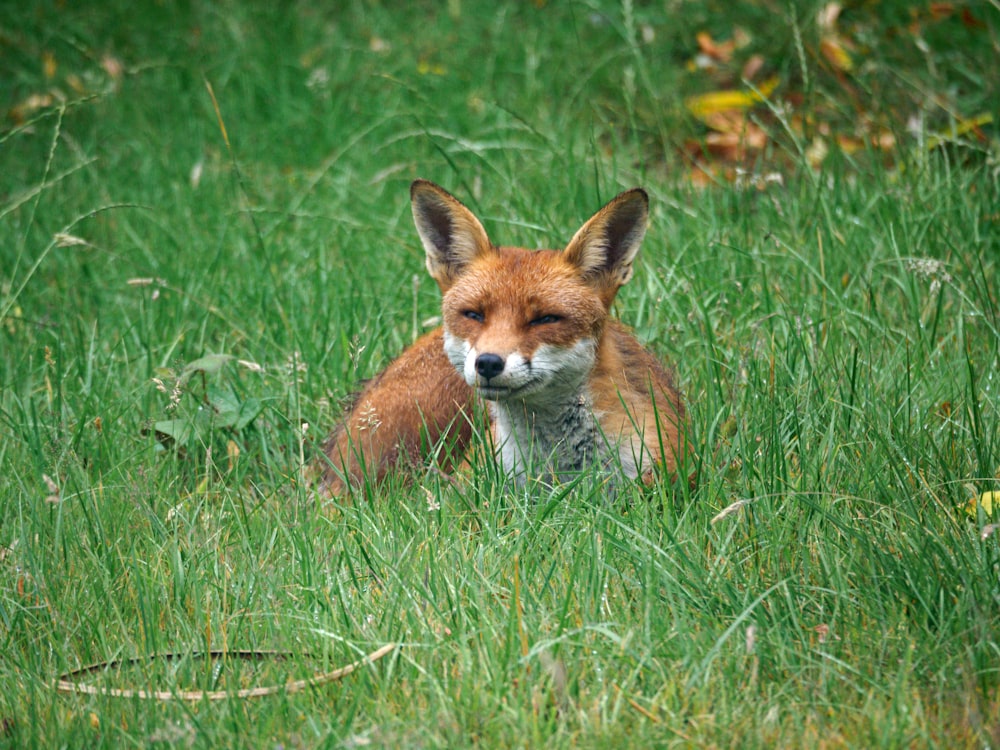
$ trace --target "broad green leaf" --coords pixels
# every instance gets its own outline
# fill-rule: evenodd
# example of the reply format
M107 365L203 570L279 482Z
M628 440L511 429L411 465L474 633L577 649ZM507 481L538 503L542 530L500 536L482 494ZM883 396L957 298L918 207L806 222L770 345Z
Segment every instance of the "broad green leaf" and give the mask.
M194 428L189 420L181 419L165 420L154 422L154 429L157 434L166 435L179 445L186 445L194 433Z
M212 353L204 356L192 361L185 366L182 375L182 379L187 379L195 372L203 372L207 374L213 374L217 373L230 361L234 359L232 355Z

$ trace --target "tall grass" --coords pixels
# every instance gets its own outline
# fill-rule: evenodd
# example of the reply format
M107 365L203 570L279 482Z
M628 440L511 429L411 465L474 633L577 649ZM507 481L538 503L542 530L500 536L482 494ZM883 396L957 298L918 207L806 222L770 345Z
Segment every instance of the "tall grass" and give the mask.
M995 746L998 742L998 545L986 493L1000 491L996 144L961 139L931 150L896 121L897 150L834 154L813 169L784 112L769 113L773 143L741 183L692 188L679 147L698 130L681 107L698 80L684 71L696 31L729 32L712 4L417 4L406 9L358 2L345 7L125 4L80 9L46 4L2 11L9 118L0 149L0 746L467 746ZM691 413L698 486L629 490L611 501L590 478L551 490L513 491L489 462L475 464L457 486L431 474L410 485L396 478L353 502L319 503L304 478L351 391L395 356L440 309L409 216L407 184L418 175L446 185L475 210L498 242L555 247L617 190L642 183L652 195L653 215L636 278L621 293L616 313L677 369ZM882 3L872 24L870 64L852 81L877 115L887 118L919 92L947 84L971 112L982 106L994 20L959 48L916 53L889 32L908 17L906 4ZM734 11L787 84L836 121L848 120L837 81L814 55L817 5L756 3ZM179 653L82 678L94 685L180 691L279 684L347 664L387 642L401 645L391 656L323 688L262 699L190 704L56 693L57 676L96 662ZM220 648L287 652L291 657L250 664L198 656ZM942 115L924 102L927 129Z

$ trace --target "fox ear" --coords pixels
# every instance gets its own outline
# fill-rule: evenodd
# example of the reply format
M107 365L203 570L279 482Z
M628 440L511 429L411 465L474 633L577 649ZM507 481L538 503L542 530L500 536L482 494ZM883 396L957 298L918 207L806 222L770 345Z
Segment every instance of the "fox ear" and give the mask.
M447 291L466 266L477 257L494 249L478 219L462 204L445 190L427 180L415 180L411 186L411 204L415 224L426 253L426 266L429 273L437 282L442 291Z
M632 265L646 231L648 219L648 195L642 188L634 188L618 195L595 214L574 236L563 253L567 260L579 268L585 277L611 287L612 293L631 278L633 270Z

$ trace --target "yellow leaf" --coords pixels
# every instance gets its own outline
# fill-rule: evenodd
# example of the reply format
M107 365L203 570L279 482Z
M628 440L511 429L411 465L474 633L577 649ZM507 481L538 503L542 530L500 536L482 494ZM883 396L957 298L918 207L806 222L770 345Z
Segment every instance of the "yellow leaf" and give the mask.
M966 504L965 508L967 513L974 517L978 514L980 507L985 515L992 515L995 508L1000 507L1000 491L988 491L983 493L977 498L973 498Z
M52 79L56 74L58 66L55 57L51 52L45 51L42 56L43 66L43 73L46 79Z
M66 76L66 83L76 94L84 94L86 91L86 86L81 78L75 74L71 73Z
M947 131L940 131L930 134L927 140L927 147L930 151L944 143L959 137L982 126L993 122L993 116L988 113L982 113L971 118L965 119L960 119L956 125Z
M778 77L772 77L760 85L756 91L728 90L716 91L690 97L685 100L685 107L696 117L700 119L712 114L729 110L741 110L748 109L761 101L773 92L779 82Z
M420 75L429 75L442 76L446 74L447 70L443 65L436 63L431 63L424 60L418 62L417 70Z
M230 472L233 470L240 455L240 450L238 445L233 440L229 440L226 447L228 468Z
M820 45L820 51L829 63L839 70L847 72L851 71L853 67L853 63L852 59L841 43L837 38L831 36L821 40Z

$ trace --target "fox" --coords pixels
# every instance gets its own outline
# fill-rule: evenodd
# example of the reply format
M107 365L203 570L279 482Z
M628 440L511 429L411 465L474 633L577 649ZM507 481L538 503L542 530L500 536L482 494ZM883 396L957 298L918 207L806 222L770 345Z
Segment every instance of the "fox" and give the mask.
M533 480L563 483L592 467L607 473L612 485L624 480L651 484L664 475L675 478L690 451L686 410L672 370L648 351L625 325L612 318L612 305L620 288L629 281L649 220L649 195L639 187L620 193L586 221L562 250L499 246L492 243L478 218L455 197L434 183L419 178L409 189L414 224L425 253L426 269L441 291L441 326L422 336L366 385L326 443L322 485L327 495L338 496L403 468L425 465L437 448L438 468L447 475L459 466L477 432L477 415L488 415L490 447L503 474L520 487Z

